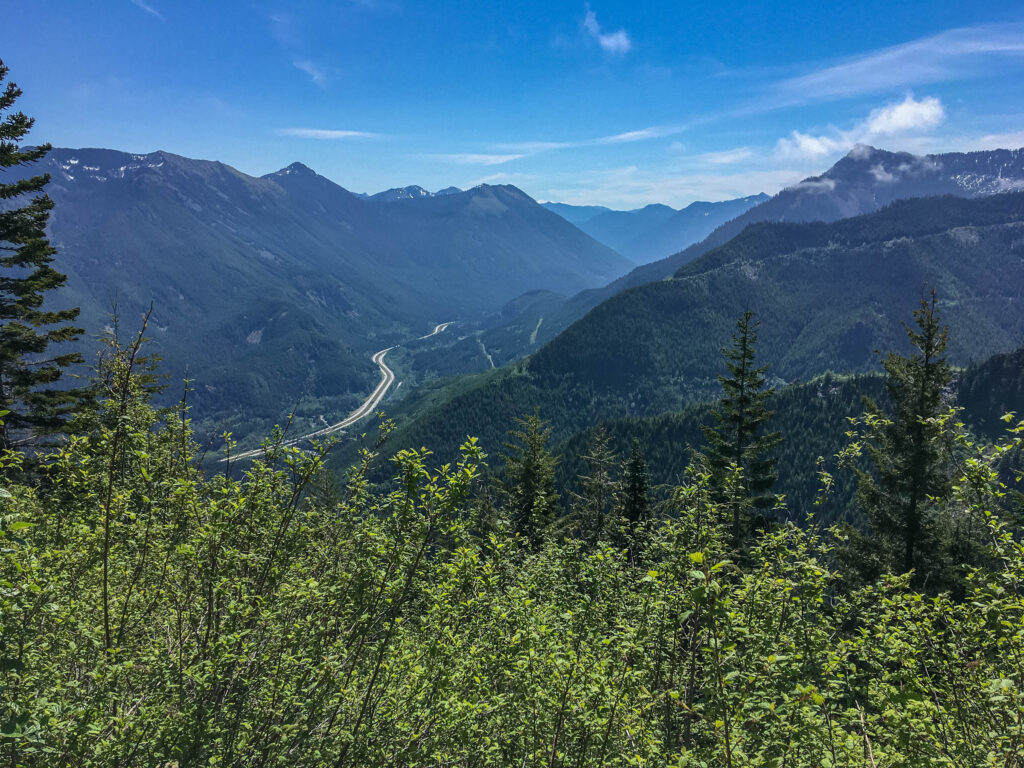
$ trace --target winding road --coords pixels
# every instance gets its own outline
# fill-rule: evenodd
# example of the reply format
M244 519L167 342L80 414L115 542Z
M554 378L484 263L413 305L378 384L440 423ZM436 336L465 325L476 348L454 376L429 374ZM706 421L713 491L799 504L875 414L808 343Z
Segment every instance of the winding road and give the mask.
M341 421L318 430L285 440L282 445L290 446L344 429L372 413L396 380L394 373L384 361L385 355L400 344L376 352L371 359L378 367L381 373L381 379L377 386L360 407L353 411ZM231 460L241 460L253 458L263 454L264 449L262 447L219 459L219 464ZM417 341L429 338L443 332L452 322L437 324L432 332L417 338Z

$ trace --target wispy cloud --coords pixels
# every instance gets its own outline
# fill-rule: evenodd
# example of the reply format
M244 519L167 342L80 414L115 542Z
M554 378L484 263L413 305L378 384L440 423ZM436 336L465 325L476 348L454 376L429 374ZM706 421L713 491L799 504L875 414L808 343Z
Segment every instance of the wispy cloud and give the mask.
M495 148L501 151L506 151L520 153L527 155L538 154L544 152L581 146L580 142L562 141L527 141L523 142L499 143L495 145Z
M622 29L608 33L604 32L598 22L595 14L588 4L585 8L585 15L582 24L582 28L590 37L596 41L605 52L619 55L627 53L632 48L632 43L626 31Z
M734 173L687 173L672 169L646 169L633 166L590 173L574 174L572 180L565 184L554 183L549 188L537 190L537 194L546 199L573 204L601 204L618 209L633 209L652 203L661 203L682 207L696 200L714 201L738 198L762 192L773 193L800 180L807 175L805 171L791 168L743 171Z
M501 143L494 145L496 150L518 153L524 156L539 154L544 152L567 149L620 144L637 142L666 137L681 133L687 130L687 126L682 124L653 126L600 137L563 141L532 141Z
M382 134L369 132L350 130L328 129L296 128L287 128L278 131L279 135L301 138L321 140L332 140L362 138L379 138Z
M795 130L788 137L779 139L776 146L776 154L781 157L792 159L801 159L820 158L852 146L856 144L841 137L825 135L814 136Z
M312 61L295 59L292 64L297 68L308 75L313 83L319 86L323 86L326 82L327 78L326 72L320 67Z
M434 154L426 155L425 157L439 161L463 165L500 165L526 156L526 154L497 154L475 153L455 153L453 154Z
M590 143L602 145L636 142L678 134L684 130L686 126L678 125L671 126L654 126L642 129L630 131L594 139Z
M1024 24L1012 23L952 29L937 35L867 53L804 75L779 81L772 89L771 97L777 105L787 105L842 98L973 76L979 73L979 65L992 57L1024 56Z
M149 14L157 18L161 21L166 21L165 17L155 8L143 0L131 0L132 4Z
M930 96L917 101L911 94L902 101L874 109L864 120L847 130L833 129L826 133L811 135L795 130L787 137L778 140L775 151L779 157L789 159L817 159L841 151L846 151L858 144L866 144L896 137L906 137L929 132L945 120L945 110L940 100Z
M716 152L703 153L695 156L697 160L717 165L732 164L742 162L749 159L754 156L753 150L748 147L740 147L734 149Z
M269 31L278 44L286 48L293 48L299 45L301 41L301 37L296 19L292 16L283 12L270 13L266 18L269 25Z

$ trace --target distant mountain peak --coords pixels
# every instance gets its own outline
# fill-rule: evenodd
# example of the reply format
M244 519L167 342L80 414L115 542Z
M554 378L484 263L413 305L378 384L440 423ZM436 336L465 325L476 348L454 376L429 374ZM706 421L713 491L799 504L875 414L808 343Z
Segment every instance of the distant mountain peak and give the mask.
M111 179L121 179L156 172L162 173L168 169L189 165L198 166L205 163L208 167L221 164L210 161L190 160L163 150L146 153L134 153L96 148L65 148L57 147L52 150L43 161L51 166L55 181L70 181L88 179L98 182L105 182Z
M491 185L487 184L480 184L472 190L486 190L497 196L502 197L512 198L524 201L535 202L529 195L514 185L508 184Z
M394 202L404 200L414 200L434 197L434 195L422 187L417 185L408 185L410 186L393 188L371 195L370 199L386 202Z
M300 162L296 161L278 171L272 175L276 175L280 176L285 175L300 175L313 176L317 175L315 171Z
M878 205L898 198L947 194L971 196L992 194L1024 188L1024 151L1002 149L974 152L918 155L902 151L888 151L860 143L821 176L809 178L792 187L788 191L836 194L848 202L858 195L864 200L855 210L839 203L838 214L848 216L873 210Z
M869 158L880 151L880 150L868 144L860 143L856 143L845 156L855 159L865 159Z

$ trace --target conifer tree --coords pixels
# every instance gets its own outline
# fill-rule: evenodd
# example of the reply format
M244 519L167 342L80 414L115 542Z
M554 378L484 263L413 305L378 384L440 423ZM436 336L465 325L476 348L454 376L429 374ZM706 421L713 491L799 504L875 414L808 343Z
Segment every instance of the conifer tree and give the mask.
M940 541L943 526L941 503L951 490L952 454L946 435L946 421L940 417L946 412L945 391L951 380L951 369L945 357L948 328L940 326L933 290L929 299L922 299L920 307L914 313L916 328L905 327L914 351L909 357L890 353L883 362L891 411L889 416L873 401L867 400L867 420L873 431L865 446L874 471L858 471L858 499L870 523L873 542L884 567L905 572L913 570L918 583L943 566L938 561L944 549Z
M777 477L772 450L782 441L780 432L766 432L765 427L772 413L765 405L775 390L766 386L765 366L755 366L758 321L754 320L752 312L748 310L739 318L731 347L722 349L729 375L719 377L724 392L713 413L714 425L702 427L706 441L705 458L718 486L723 487L731 465L736 465L742 472L744 503L756 508L769 507L775 500L768 494ZM732 504L732 534L735 543L741 538L741 504Z
M588 454L583 457L589 473L580 477L580 493L575 495L577 524L578 535L591 547L595 547L600 539L611 531L618 488L618 484L613 476L614 467L618 463L618 459L610 447L610 438L603 426L599 426L592 435Z
M50 266L55 250L48 241L45 230L53 202L42 191L49 180L47 173L0 184L0 293L0 410L5 411L0 429L0 448L7 449L38 436L62 431L68 414L82 397L82 392L54 387L66 367L82 360L78 353L46 354L50 345L76 340L83 331L68 324L78 316L79 309L49 310L43 308L45 298L65 283L67 277ZM18 143L30 130L34 121L20 112L7 114L22 92L13 82L7 82L0 95L0 168L9 169L39 161L51 148L49 144L24 149ZM8 70L0 60L0 86L6 78Z
M649 525L651 514L649 494L649 474L646 462L638 439L634 438L629 458L623 464L618 503L616 512L624 531L631 558L635 555L638 538Z
M555 470L558 460L547 450L547 443L552 430L536 411L531 416L515 419L520 429L513 430L509 433L515 442L504 444L507 450L505 470L506 477L504 490L509 509L509 517L513 531L525 537L534 547L538 546L546 530L558 516L559 502L555 481Z

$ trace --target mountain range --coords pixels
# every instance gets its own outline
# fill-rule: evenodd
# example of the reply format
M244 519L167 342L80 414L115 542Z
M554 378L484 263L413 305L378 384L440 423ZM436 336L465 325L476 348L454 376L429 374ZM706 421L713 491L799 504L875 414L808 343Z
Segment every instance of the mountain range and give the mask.
M536 408L551 421L556 441L605 418L652 416L718 397L724 365L720 352L733 333L737 316L750 308L761 322L758 354L776 385L806 380L828 371L854 373L878 371L878 350L906 351L909 345L903 328L927 290L936 289L942 321L950 325L949 356L958 365L1024 344L1024 191L969 199L947 196L900 200L876 212L834 222L756 223L720 247L681 267L671 277L628 289L606 300L523 361L457 384L447 396L432 390L400 406L398 446L429 444L440 452L457 446L468 435L478 436L485 445L498 445L515 418Z
M666 257L702 240L719 226L743 213L755 205L769 199L768 195L762 194L720 202L695 202L680 210L661 204L653 204L632 211L615 211L597 207L579 207L547 203L542 205L559 214L598 241L604 243L637 264L645 264ZM586 211L592 211L593 215L586 215Z
M669 277L683 265L727 242L749 225L760 222L788 222L831 221L876 211L897 200L923 196L948 195L975 197L1024 188L1024 149L1003 149L965 153L951 153L919 156L903 152L890 152L859 144L824 174L808 178L755 205L717 228L704 239L660 260L639 266L623 276L600 288L581 291L544 316L541 330L535 335L514 332L513 327L524 325L516 320L508 321L505 327L488 332L506 344L499 354L504 360L513 360L535 350L604 301L627 289Z
M433 193L417 185L411 185L405 187L393 188L371 195L359 195L362 197L383 202L394 202L402 200L415 200L455 194L464 191L454 186L448 187Z
M220 163L185 158L164 152L136 155L106 150L53 150L39 170L49 171L55 208L50 227L59 268L70 276L60 302L83 307L82 324L91 330L107 325L115 298L121 331L132 329L141 313L154 306L149 332L171 375L194 378L193 411L201 427L247 437L294 412L301 426L334 421L357 404L378 378L369 354L420 336L441 321L462 321L451 334L394 353L409 382L497 368L535 350L526 362L488 375L484 386L460 382L459 397L480 398L485 422L503 413L503 406L574 409L577 421L599 415L641 416L678 408L712 395L716 385L715 357L742 305L758 309L777 332L764 348L780 381L811 377L825 370L863 371L876 364L871 350L900 344L899 322L908 317L922 282L938 287L964 336L954 336L953 355L996 351L1016 345L1020 320L1012 286L1024 283L1014 260L1021 197L1009 191L1024 188L1024 150L921 156L858 147L827 171L776 194L674 210L664 205L624 212L538 204L516 187L483 185L467 191L405 187L362 198L297 163L262 177L251 177ZM621 246L686 223L695 231L738 212L688 249L629 271L628 260L569 221ZM990 264L988 270L966 269L971 259ZM446 414L452 427L465 423L461 414ZM439 413L446 394L430 393Z
M82 325L93 330L107 326L115 299L122 331L131 332L151 302L154 308L149 334L174 379L188 374L197 381L193 399L197 419L241 435L264 429L296 408L301 420L346 413L370 389L378 374L368 358L373 351L422 334L436 323L496 312L513 297L536 288L568 293L604 284L628 269L630 263L511 186L489 186L402 202L362 199L298 163L262 177L249 176L221 163L189 159L161 151L143 155L96 149L54 149L43 162L23 173L50 172L48 192L55 202L49 233L58 251L55 266L70 277L58 302L82 307Z

